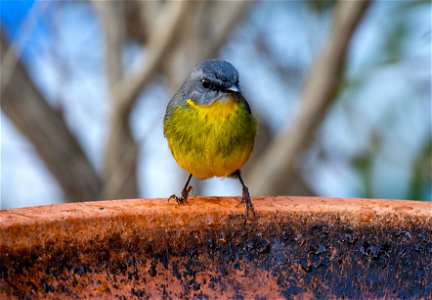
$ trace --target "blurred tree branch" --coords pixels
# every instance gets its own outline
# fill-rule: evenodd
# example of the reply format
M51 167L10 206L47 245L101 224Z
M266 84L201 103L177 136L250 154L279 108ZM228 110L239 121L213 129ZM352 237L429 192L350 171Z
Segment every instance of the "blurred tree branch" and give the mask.
M251 3L246 1L219 2L215 1L195 2L195 5L190 9L189 14L195 16L187 18L182 21L182 29L180 33L176 38L178 44L171 48L166 60L163 63L163 73L168 76L170 89L174 91L178 89L190 71L192 66L204 59L215 57L222 46L251 7Z
M108 2L94 1L93 4L102 21L106 45L105 43L106 54L105 59L106 71L109 87L113 93L115 85L122 79L123 71L121 57L122 59L122 49L125 37L125 26L122 14L123 6L122 2Z
M123 82L122 50L124 45L125 35L125 25L122 12L124 8L123 3L110 1L108 2L94 1L92 2L101 20L105 42L105 66L108 85L108 94L110 97L110 123L104 160L104 183L101 197L106 199L125 198L133 198L138 196L138 183L136 174L136 170L138 151L138 146L131 133L128 120L129 118L128 112L123 110L121 106L122 99L119 98L119 82ZM127 89L122 92L127 95ZM135 100L131 98L129 102Z
M260 119L257 135L253 151L246 165L242 169L242 174L246 174L246 177L262 157L262 156L266 151L269 145L274 138L274 134L270 130L268 123ZM294 195L315 195L315 193L309 185L309 183L305 181L302 175L298 169L294 171L292 181L290 185L286 185L284 192Z
M287 130L274 140L262 157L253 167L247 178L249 184L254 194L278 194L287 192L287 186L293 185L293 180L296 169L296 163L307 148L325 116L327 111L331 104L343 78L349 44L354 33L371 1L340 1L337 6L333 18L333 22L327 44L310 69L301 96L301 105L298 116L291 130Z
M1 33L1 51L2 55L1 74L2 93L1 98L1 108L13 123L32 144L38 154L63 190L65 197L68 201L80 201L97 199L101 188L101 182L97 173L88 159L76 138L67 126L61 114L49 105L44 97L35 85L24 67L15 54L9 54L6 58L4 53L13 53L7 51L9 44ZM14 64L4 60L14 59ZM6 82L5 77L11 79Z
M125 116L128 116L138 98L139 94L144 86L151 80L160 67L166 57L167 53L174 42L178 41L176 35L184 20L188 18L191 7L195 3L190 1L177 1L173 2L168 2L163 5L162 10L154 21L155 23L149 37L146 52L146 58L135 74L126 74L124 79L114 87L114 99L118 99L119 110L123 111Z
M432 195L432 176L431 172L432 168L432 137L425 140L414 160L407 195L407 199L419 200L426 199Z

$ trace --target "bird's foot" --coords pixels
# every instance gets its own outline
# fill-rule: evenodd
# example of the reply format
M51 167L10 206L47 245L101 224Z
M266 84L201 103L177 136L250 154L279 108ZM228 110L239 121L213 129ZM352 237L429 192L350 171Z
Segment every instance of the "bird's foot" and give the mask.
M176 194L172 194L168 199L168 203L170 200L174 200L177 204L183 204L188 199L183 198L185 197L174 195Z
M181 195L182 196L178 196L174 194L172 195L168 198L168 202L171 200L176 200L174 201L178 204L183 204L187 201L188 197L189 194L192 189L192 186L190 186L182 190Z
M255 218L255 212L254 207L252 203L248 189L245 185L243 188L242 200L236 205L238 206L244 203L245 203L245 214L244 223L245 225L247 221L249 216L249 209L252 213L254 218Z

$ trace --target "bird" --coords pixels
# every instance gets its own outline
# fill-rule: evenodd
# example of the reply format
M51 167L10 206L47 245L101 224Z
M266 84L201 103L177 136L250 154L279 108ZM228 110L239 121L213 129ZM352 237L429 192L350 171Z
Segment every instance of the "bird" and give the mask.
M195 65L187 78L168 103L163 122L163 131L171 152L178 165L189 174L180 196L173 194L167 200L173 199L179 204L183 204L187 200L191 190L190 181L193 176L202 180L214 177L237 177L242 186L242 196L239 205L245 203L244 223L248 220L250 210L255 219L255 212L248 188L245 184L239 169L247 162L254 146L258 123L256 116L252 112L250 106L242 94L239 85L239 71L230 63L221 59L207 59Z

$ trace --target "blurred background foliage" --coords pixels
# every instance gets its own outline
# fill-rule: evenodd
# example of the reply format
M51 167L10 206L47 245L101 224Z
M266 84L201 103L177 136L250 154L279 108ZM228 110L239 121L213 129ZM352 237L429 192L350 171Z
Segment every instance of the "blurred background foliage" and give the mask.
M362 197L428 200L432 199L431 62L431 1L374 1L361 8L347 8L349 4L332 1L184 2L154 1L13 1L1 0L0 4L2 45L1 118L1 209L73 201L141 197L166 197L179 190L186 176L171 156L162 133L162 121L166 105L194 64L205 58L218 57L228 60L238 68L242 90L260 120L260 128L254 153L244 170L252 194L318 195L336 197ZM195 195L240 195L241 188L235 179L211 179L193 182ZM342 66L340 77L323 67L336 52L330 52L332 43L337 44L344 18L359 18L346 38L347 48L336 62ZM321 85L314 85L315 80L324 80L334 87L327 99L319 99ZM307 95L316 95L313 101L324 101L319 111L309 113ZM302 128L303 120L308 125L305 134L296 131Z

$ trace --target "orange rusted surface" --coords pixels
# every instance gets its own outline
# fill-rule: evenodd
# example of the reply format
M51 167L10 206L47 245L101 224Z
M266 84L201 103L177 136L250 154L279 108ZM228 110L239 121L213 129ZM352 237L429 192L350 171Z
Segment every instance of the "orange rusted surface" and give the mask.
M432 298L432 203L401 200L342 199L311 197L254 197L253 201L257 216L243 225L244 206L236 206L240 198L224 197L194 197L183 205L168 203L166 199L145 199L106 201L56 205L0 211L0 293L7 298L132 298L236 298L254 299L297 298Z

